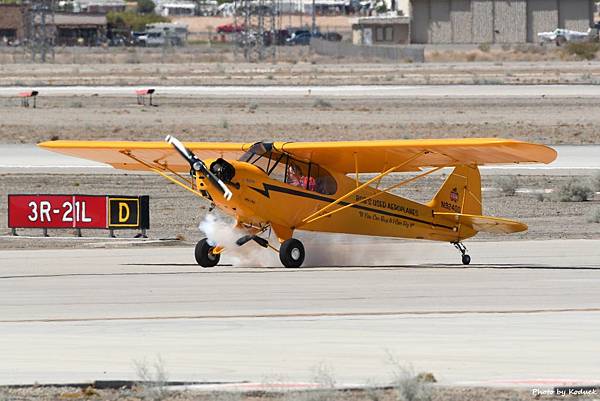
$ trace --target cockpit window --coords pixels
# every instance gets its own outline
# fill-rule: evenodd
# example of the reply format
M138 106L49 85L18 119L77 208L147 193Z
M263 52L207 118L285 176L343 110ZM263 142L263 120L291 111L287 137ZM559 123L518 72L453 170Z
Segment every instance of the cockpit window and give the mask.
M337 190L337 183L331 174L317 164L311 163L307 163L294 159L286 154L273 151L271 146L265 147L270 144L257 143L250 148L240 159L256 166L265 172L270 178L311 191L317 192L322 194L333 195Z

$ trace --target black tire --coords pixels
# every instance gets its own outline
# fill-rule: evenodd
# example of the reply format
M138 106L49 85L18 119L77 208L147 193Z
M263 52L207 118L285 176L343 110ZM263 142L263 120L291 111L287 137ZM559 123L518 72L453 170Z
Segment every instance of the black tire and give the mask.
M465 254L463 255L462 256L462 263L465 265L469 265L471 261L471 259L469 255Z
M305 257L305 250L303 245L298 239L290 238L282 243L279 251L279 255L281 263L287 268L297 268L301 266L304 261Z
M197 242L195 249L195 258L198 264L203 267L212 267L216 266L219 262L220 258L220 254L213 254L212 251L214 248L214 246L210 245L207 239L205 238Z
M567 41L565 37L563 36L557 36L556 40L556 44L557 46L561 46L564 45Z

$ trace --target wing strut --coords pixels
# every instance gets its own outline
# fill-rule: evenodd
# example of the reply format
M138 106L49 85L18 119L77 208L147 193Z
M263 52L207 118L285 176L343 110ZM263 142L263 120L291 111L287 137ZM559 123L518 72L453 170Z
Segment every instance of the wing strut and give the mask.
M373 194L367 197L354 202L350 203L339 208L324 214L316 216L305 222L303 222L303 225L311 223L315 221L333 214L348 208L367 201L382 194L387 193L393 189L403 186L442 169L446 167L440 167L435 168L411 178L402 181Z
M325 214L322 213L334 206L339 204L343 201L364 188L369 186L372 183L386 176L405 165L411 162L422 155L429 153L428 151L422 151L412 156L400 164L390 168L364 183L358 186L354 189L341 197L323 207L307 217L303 219L300 226L305 225L321 218L328 216L341 210L349 206L347 205ZM365 200L361 200L350 204L353 205ZM406 181L410 182L412 179Z
M157 174L187 190L200 197L204 198L203 194L192 187L193 182L184 178L179 174L171 170L166 166L157 163L153 164L147 162L134 156L128 151L121 151L122 154L145 166L151 171ZM165 170L170 172L176 175L179 179L175 179L164 172ZM196 177L200 172L194 171Z

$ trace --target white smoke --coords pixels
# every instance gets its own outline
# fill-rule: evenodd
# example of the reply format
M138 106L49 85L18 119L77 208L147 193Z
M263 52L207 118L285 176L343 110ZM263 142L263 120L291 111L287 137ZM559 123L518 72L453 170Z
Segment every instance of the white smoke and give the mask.
M308 232L296 232L293 236L302 242L305 248L306 256L302 267L357 266L385 266L402 264L403 260L399 259L397 254L384 252L391 245L388 239L365 236ZM200 229L212 243L225 247L220 263L231 264L237 267L282 267L278 254L271 249L264 249L252 240L242 246L237 246L236 241L249 233L235 227L232 219L225 217L218 216L213 213L207 215L199 225ZM267 238L272 246L279 249L279 243L274 233L267 237L267 233L261 237Z
M389 253L385 251L391 244L389 238L381 238L375 237L344 234L316 233L299 233L298 238L304 243L306 254L306 258L303 266L309 267L321 267L332 266L349 267L356 266L360 267L381 266L388 266L402 264L404 258L399 258L397 254Z
M253 241L251 241L241 246L236 245L236 241L248 233L243 230L236 228L232 220L211 214L207 214L203 220L199 225L199 229L206 235L210 242L226 248L222 255L222 259L221 263L227 263L236 266L247 267L245 266L259 267L280 266L278 256L273 250L264 248Z

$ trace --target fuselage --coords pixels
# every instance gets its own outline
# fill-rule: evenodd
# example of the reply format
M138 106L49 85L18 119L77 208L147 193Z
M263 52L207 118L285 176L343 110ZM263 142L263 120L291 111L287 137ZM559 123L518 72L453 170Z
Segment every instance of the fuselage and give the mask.
M246 162L228 160L235 169L235 175L228 185L233 193L232 199L228 201L224 199L220 192L206 179L201 180L201 189L208 192L212 201L224 212L235 217L238 223L258 227L271 225L280 240L287 240L295 230L299 230L432 240L452 242L473 236L475 231L460 226L449 217L434 216L433 207L423 204L370 187L365 187L324 212L329 212L341 207L349 206L328 216L307 223L305 219L355 189L359 184L344 174L328 171L328 178L334 180L335 186L330 185L328 190L308 189L309 185L304 181L305 185L287 183L283 180L271 178L265 171L253 164ZM360 203L355 203L376 193L379 195ZM206 160L208 166L214 160Z

